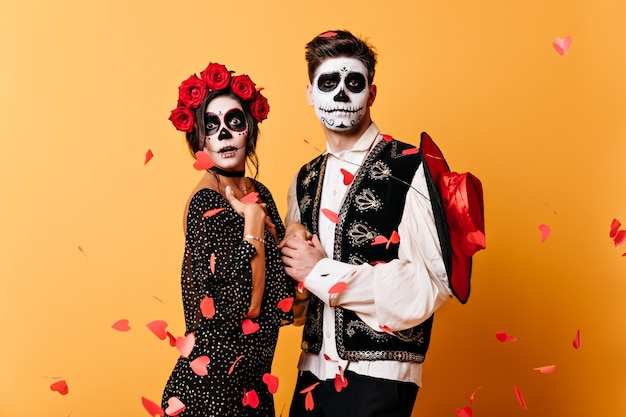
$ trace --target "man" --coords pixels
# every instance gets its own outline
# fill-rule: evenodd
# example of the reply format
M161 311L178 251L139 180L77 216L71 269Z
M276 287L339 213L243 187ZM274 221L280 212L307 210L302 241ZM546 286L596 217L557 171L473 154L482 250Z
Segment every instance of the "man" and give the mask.
M299 375L290 410L290 417L309 416L410 417L422 377L422 364L429 344L433 313L453 295L449 282L451 251L444 212L431 174L417 149L381 133L371 118L370 109L376 98L377 89L373 82L377 54L368 43L346 31L335 30L320 34L305 46L310 83L307 87L307 99L321 122L327 142L326 152L301 168L289 190L286 240L281 244L286 273L300 284L294 312L306 310Z

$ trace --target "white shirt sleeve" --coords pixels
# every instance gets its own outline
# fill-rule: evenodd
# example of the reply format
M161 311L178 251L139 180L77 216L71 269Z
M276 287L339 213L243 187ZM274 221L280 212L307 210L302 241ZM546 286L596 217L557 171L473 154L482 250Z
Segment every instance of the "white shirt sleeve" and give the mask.
M356 267L341 278L346 284L346 289L342 292L330 296L330 306L340 306L356 312L361 319L373 329L380 329L383 325L394 331L407 329L415 326L426 320L446 301L452 297L430 201L425 198L429 194L422 165L418 168L412 182L413 189L409 189L403 214L398 230L400 237L398 259L385 264L370 265L366 264Z
M287 205L288 203L287 211L285 217L285 226L293 222L300 222L300 213L297 198L296 190L298 173L297 172L291 183L287 193Z

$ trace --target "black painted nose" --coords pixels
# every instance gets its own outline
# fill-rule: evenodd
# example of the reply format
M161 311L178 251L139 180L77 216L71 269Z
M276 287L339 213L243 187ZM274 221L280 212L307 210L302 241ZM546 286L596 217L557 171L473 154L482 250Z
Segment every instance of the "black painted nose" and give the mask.
M218 141L219 140L229 139L233 137L232 136L230 132L224 127L220 132L218 137Z
M349 102L350 100L350 99L345 93L343 89L341 89L338 94L334 97L334 101L339 102Z

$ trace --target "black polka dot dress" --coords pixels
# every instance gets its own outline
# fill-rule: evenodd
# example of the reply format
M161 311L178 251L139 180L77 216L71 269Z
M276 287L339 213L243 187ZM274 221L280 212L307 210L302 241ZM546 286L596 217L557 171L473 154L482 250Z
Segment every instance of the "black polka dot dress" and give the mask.
M244 334L242 325L250 305L252 272L250 260L257 252L251 243L243 240L244 220L217 191L203 188L192 197L187 218L187 231L181 281L187 335L193 331L196 342L189 356L179 358L167 383L162 398L162 408L166 410L172 397L178 398L186 407L179 417L275 416L273 397L262 377L270 373L279 327L292 321L291 311L285 313L278 305L281 300L295 296L293 281L285 275L280 258L280 252L272 235L265 230L266 273L265 286L260 316L251 320L260 326L254 333ZM284 236L284 227L269 190L259 182L253 181L261 201L265 202L272 221L276 226L279 238ZM201 356L208 356L207 375L197 375L191 367L190 362ZM213 299L215 313L212 318L205 318L199 305L206 295ZM206 211L225 208L213 215L205 217Z

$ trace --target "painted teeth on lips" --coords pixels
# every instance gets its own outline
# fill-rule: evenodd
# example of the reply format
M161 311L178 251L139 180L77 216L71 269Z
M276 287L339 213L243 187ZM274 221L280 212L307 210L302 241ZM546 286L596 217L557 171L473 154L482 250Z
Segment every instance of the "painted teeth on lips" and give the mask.
M221 149L217 152L222 153L234 152L238 150L238 148L233 146L229 146L231 147L226 147Z
M362 108L360 107L358 108L350 108L346 109L340 108L336 108L328 109L320 108L321 111L328 113L358 113Z

